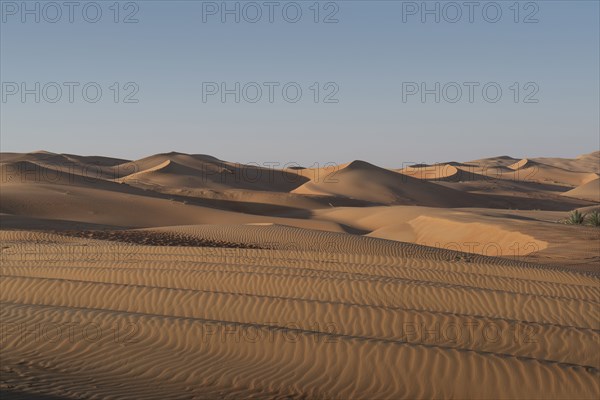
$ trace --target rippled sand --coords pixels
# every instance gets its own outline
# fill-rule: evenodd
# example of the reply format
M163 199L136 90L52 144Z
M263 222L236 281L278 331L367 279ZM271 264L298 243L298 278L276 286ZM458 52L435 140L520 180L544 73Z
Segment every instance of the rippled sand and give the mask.
M62 398L299 398L374 399L421 398L596 398L600 390L600 279L595 275L360 236L273 225L163 227L142 231L148 243L141 245L120 233L99 238L26 231L2 231L2 274L0 286L2 334L2 396L28 398L40 395ZM198 247L194 238L212 243L213 247Z

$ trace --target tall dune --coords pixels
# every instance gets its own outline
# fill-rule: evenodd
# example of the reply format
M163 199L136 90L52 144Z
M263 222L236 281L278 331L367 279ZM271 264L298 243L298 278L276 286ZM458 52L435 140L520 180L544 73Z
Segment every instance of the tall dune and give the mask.
M368 201L381 204L415 204L444 207L463 206L474 203L474 199L469 196L441 186L381 168L363 161L354 161L343 166L339 170L333 171L316 181L311 180L293 191L293 193L312 195L341 196Z

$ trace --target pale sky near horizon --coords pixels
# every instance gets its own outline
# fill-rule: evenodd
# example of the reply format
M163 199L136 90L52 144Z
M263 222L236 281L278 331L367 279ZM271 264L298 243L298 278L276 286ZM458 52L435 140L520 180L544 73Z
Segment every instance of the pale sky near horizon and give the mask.
M595 0L470 2L428 1L242 1L224 2L142 0L122 1L75 2L71 10L61 1L1 1L0 42L0 77L3 92L0 107L1 151L25 152L39 150L87 155L102 155L133 159L167 151L207 154L226 160L241 162L297 162L305 166L362 159L389 168L419 162L463 161L499 155L519 157L572 157L600 149L600 2ZM103 94L94 99L98 87Z

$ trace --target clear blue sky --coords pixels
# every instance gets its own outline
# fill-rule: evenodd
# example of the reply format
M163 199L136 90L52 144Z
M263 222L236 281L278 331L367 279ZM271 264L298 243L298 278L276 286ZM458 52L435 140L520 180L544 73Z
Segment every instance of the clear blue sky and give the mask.
M44 1L25 2L33 11L39 2L39 15L23 13L23 3L2 1L0 72L3 88L1 108L1 151L48 151L136 158L167 151L210 154L223 159L242 162L293 161L306 165L363 159L385 167L401 166L403 162L440 162L506 154L516 156L574 156L599 149L599 20L599 1L554 1L520 2L516 9L513 1L475 2L472 18L463 2L427 2L429 8L439 7L439 24L433 14L421 14L423 2L383 1L320 1L277 2L273 7L273 23L269 21L269 9L262 0L245 7L246 1L239 1L240 23L235 23L233 13L221 21L222 2L180 1L152 1L120 2L116 24L114 1L96 1L103 14L95 24L96 6L79 1L69 22L69 9L62 6L61 15ZM223 103L219 94L203 96L203 82L226 83L229 88L255 81L263 88L262 99L252 104L249 100L257 94L252 84L238 104L230 94ZM408 95L405 82L425 83L430 89L440 81L440 102L436 104L432 93L422 102L420 94ZM293 81L304 91L298 103L284 100L281 86ZM83 99L82 85L93 81L104 91L96 104ZM502 96L495 104L483 98L482 85L491 82L502 89ZM35 82L40 82L40 103L29 93L22 102L21 84L35 91ZM278 82L271 104L265 82ZM454 103L456 85L443 86L452 81L462 86L462 98ZM71 104L65 82L77 82ZM55 89L53 81L62 87L62 98L53 104ZM471 103L466 82L478 82ZM136 103L122 102L137 86ZM336 104L323 102L326 95L335 91ZM256 3L263 13L256 23L248 22L256 17ZM319 102L314 103L315 82L319 82ZM114 82L120 83L117 104L114 100ZM514 102L515 82L519 82L519 102ZM298 6L303 13L298 22L293 23ZM325 18L337 19L338 23L323 23ZM123 23L128 15L138 23ZM493 24L498 8L503 14ZM227 2L227 7L234 9L236 2ZM524 102L525 98L536 99L537 103ZM454 4L461 6L459 18ZM317 7L319 23L314 22Z

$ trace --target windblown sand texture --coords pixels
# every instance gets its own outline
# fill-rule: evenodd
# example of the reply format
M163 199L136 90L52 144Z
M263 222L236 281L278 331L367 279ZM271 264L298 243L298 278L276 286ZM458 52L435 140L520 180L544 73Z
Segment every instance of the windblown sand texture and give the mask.
M572 159L516 159L505 156L467 162L452 162L387 169L359 160L331 168L278 170L223 161L211 156L165 153L137 161L37 152L1 154L0 229L0 393L3 398L42 399L112 398L117 399L230 399L247 398L350 399L449 398L596 399L600 394L600 228L569 225L562 222L574 208L587 213L599 208L598 152Z

